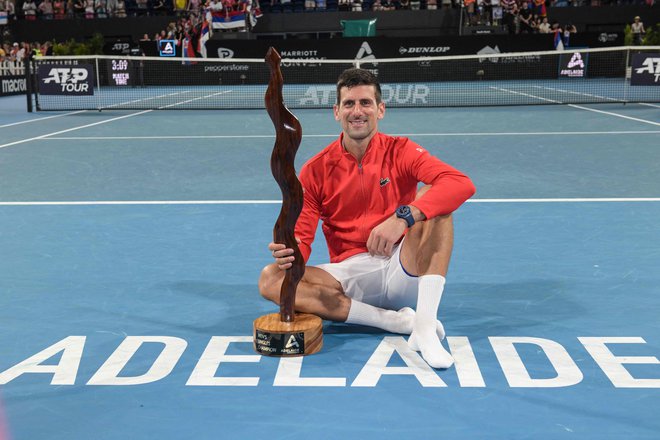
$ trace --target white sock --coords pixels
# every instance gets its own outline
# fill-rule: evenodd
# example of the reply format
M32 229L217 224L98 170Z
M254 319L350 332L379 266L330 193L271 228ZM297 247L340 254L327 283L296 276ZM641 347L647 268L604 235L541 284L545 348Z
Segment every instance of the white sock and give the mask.
M397 311L380 308L355 300L351 300L351 305L348 316L345 322L349 324L363 325L380 328L389 332L410 335L413 331L415 319L415 311L409 307L405 307ZM444 339L445 335L444 329L440 321L436 321L436 334L440 340Z
M409 339L408 343L411 349L421 352L422 356L429 365L434 368L449 368L454 362L452 357L443 347L437 334L437 313L444 287L445 279L442 275L424 275L419 277L418 298L417 307L413 327L413 331Z
M392 333L409 334L413 326L413 322L415 317L415 312L410 308L403 308L398 311L389 310L380 308L355 300L351 300L351 305L348 316L345 322L349 324L365 325L382 329Z

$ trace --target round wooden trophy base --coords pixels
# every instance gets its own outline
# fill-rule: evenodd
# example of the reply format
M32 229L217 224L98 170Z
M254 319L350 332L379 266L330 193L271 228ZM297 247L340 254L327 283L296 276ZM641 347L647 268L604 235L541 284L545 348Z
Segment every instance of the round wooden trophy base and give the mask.
M257 353L268 356L283 357L303 356L316 353L321 350L323 342L321 318L314 315L302 313L296 313L294 322L281 322L279 312L262 316L255 320L253 326L254 349Z

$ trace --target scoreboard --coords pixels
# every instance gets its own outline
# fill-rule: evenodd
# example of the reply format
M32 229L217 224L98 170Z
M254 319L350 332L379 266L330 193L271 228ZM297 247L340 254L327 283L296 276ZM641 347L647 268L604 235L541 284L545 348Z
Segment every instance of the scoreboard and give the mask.
M131 76L131 66L132 62L127 59L112 59L109 65L109 79L110 85L117 86L125 86L132 85Z

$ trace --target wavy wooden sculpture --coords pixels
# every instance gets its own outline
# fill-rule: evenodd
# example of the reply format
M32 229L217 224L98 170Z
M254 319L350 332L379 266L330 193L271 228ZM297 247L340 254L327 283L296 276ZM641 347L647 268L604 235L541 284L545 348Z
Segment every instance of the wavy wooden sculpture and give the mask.
M281 58L278 52L271 46L266 55L266 62L270 69L270 78L265 97L265 105L276 131L275 145L271 157L271 171L282 192L283 201L281 210L273 231L274 243L283 243L294 250L294 260L291 268L286 270L280 293L280 313L263 316L254 321L254 345L257 352L271 356L299 356L318 352L322 346L322 320L314 315L295 313L295 303L296 289L305 272L305 263L294 235L295 225L303 206L303 190L295 171L295 157L302 138L302 128L298 120L284 105L282 93L283 85L283 78L280 67Z

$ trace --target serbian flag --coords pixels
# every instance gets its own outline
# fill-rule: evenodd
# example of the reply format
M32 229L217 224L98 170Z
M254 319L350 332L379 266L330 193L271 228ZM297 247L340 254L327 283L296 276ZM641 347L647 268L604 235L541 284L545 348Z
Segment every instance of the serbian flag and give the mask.
M193 46L192 39L187 36L182 40L182 57L183 59L182 64L186 65L190 65L198 63L196 61L192 61L188 58L195 58L195 52Z
M197 52L201 54L203 58L207 58L207 53L205 45L210 38L210 31L208 21L204 18L201 29L200 36L198 42L198 48Z
M216 12L212 11L212 26L214 30L217 29L223 30L244 28L246 25L246 16L244 11L224 11Z

